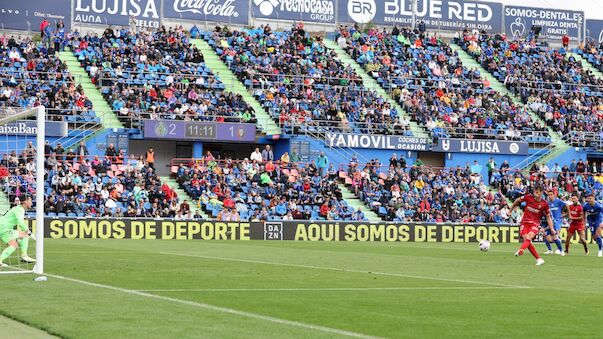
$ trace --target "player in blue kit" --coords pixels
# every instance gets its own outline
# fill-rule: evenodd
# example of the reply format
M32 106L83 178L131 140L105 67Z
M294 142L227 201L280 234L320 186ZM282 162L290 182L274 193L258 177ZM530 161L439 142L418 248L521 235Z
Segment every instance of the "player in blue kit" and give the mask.
M603 258L603 242L601 238L601 231L603 227L603 207L600 203L596 202L594 193L588 196L587 202L583 205L584 215L587 222L587 226L589 229L598 246L598 256Z
M545 231L545 236L544 241L548 249L544 254L555 254L563 256L566 255L562 248L562 244L560 239L558 235L560 231L562 224L562 214L566 207L566 203L556 197L555 192L550 189L547 193L547 202L549 206L551 216L556 234L552 235L550 230L547 226L543 227ZM553 241L556 245L558 249L554 252L552 250L551 244Z

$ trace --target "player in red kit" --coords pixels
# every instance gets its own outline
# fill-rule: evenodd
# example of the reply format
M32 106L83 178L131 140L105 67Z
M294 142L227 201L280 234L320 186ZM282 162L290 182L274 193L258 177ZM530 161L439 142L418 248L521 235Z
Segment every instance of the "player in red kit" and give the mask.
M570 220L570 226L567 235L565 245L565 251L567 255L569 253L570 239L573 237L574 233L578 232L580 238L580 242L583 244L585 252L588 255L589 252L587 243L585 239L585 226L584 213L583 208L578 199L577 194L573 194L571 198L572 205L566 205L568 216Z
M541 187L535 187L533 195L527 194L517 199L512 205L511 212L524 201L526 204L521 222L520 231L520 236L524 239L520 248L515 254L515 256L521 256L525 250L527 248L536 259L536 265L540 265L544 264L544 260L539 255L532 243L532 241L539 231L539 226L543 216L545 217L552 236L556 234L551 217L548 203L542 198L543 191Z

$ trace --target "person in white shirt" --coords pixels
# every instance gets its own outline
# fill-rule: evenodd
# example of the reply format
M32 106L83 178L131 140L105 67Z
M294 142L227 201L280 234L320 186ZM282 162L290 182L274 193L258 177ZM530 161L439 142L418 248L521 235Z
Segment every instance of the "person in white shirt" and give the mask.
M174 81L174 77L170 74L166 76L165 81L166 86L170 86L172 85Z
M342 35L340 35L337 40L338 45L342 48L344 49L347 48L347 43L346 38Z
M256 148L254 152L252 152L250 156L250 160L253 161L262 162L262 154L259 150L259 148Z
M551 171L550 170L548 166L547 167L546 163L543 163L541 167L540 168L540 172L546 175L546 174Z
M20 60L20 55L18 51L19 50L13 49L9 52L9 59L10 59L14 61Z
M117 207L116 202L112 199L108 199L105 204L105 207L111 209L115 208Z
M90 65L90 69L89 71L91 76L94 77L98 71L98 68L94 63L91 67Z

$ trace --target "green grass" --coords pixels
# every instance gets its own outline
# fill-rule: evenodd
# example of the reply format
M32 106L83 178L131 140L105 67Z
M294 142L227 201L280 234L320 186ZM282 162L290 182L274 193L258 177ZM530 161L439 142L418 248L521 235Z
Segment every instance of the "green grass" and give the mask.
M353 334L382 337L537 337L556 338L599 337L601 290L603 258L582 255L580 245L573 245L572 255L567 257L547 256L545 265L537 268L529 254L519 258L512 257L517 244L495 244L489 253L481 253L474 244L279 242L223 242L136 240L50 240L46 241L46 271L51 275L46 283L32 281L33 275L0 275L0 296L4 301L0 313L58 336L73 338L122 338L209 337L232 338L289 337L302 338L341 337ZM52 274L82 281L60 279ZM80 281L98 284L93 286Z

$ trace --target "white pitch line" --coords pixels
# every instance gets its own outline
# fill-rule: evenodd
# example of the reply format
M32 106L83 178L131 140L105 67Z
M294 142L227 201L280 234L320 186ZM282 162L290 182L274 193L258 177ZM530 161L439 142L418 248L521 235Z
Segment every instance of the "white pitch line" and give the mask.
M523 288L532 288L528 286L524 286L486 282L458 279L457 279L423 276L398 273L394 273L348 269L298 264L282 263L270 262L255 260L231 258L208 256L201 255L166 252L159 252L160 254L178 256L203 258L207 259L229 261L238 262L259 264L280 266L301 268L323 270L335 271L351 273L371 274L378 275L399 277L416 279L438 281L456 282L460 283L477 284L502 287Z
M516 287L490 286L443 286L441 287L363 287L321 288L243 288L221 289L214 288L198 289L150 289L136 290L140 292L294 292L301 291L299 292L342 291L404 291L408 290L412 291L419 290L480 290L503 289L516 289Z
M277 318L260 314L202 303L163 296L143 292L114 286L101 284L83 280L52 274L44 274L50 277L84 285L111 290L127 294L181 304L195 307L211 311L223 313L260 320L288 326L295 327L327 333L350 337L372 339L376 337L354 332L312 324Z

